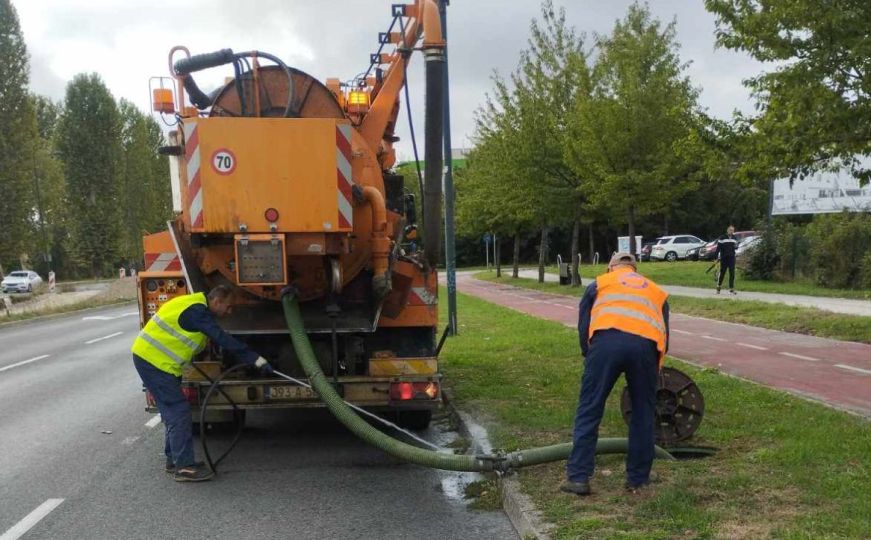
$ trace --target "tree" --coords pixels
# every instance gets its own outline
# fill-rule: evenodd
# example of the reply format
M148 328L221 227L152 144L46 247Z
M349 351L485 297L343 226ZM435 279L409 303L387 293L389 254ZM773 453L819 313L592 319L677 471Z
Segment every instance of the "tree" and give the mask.
M588 97L582 93L577 94L565 148L567 161L574 171L583 176L584 186L595 206L608 210L627 223L631 251L636 252L635 240L636 222L641 217L663 212L670 201L695 187L698 164L686 162L687 146L694 142L692 135L698 123L697 92L683 74L686 66L678 57L674 22L663 27L659 21L652 19L648 9L634 3L622 21L617 22L611 35L597 37L598 56L593 71L592 93Z
M57 128L57 145L67 184L67 194L71 202L70 214L74 250L77 261L94 277L105 276L118 261L121 235L119 189L121 148L120 144L121 124L116 104L110 92L97 74L79 74L67 86L63 114Z
M871 3L865 0L771 0L764 2L741 0L705 0L705 5L717 18L717 44L726 48L745 51L759 61L775 63L776 68L746 82L757 100L761 115L748 121L753 133L744 172L749 175L802 177L837 160L852 168L853 174L865 184L871 179L871 171L862 167L855 157L871 153L871 44L867 32L871 24Z
M0 0L0 127L0 192L0 231L0 274L3 274L3 265L15 265L25 252L29 241L32 224L32 176L34 152L37 135L36 118L27 93L28 77L28 55L16 12L9 0Z

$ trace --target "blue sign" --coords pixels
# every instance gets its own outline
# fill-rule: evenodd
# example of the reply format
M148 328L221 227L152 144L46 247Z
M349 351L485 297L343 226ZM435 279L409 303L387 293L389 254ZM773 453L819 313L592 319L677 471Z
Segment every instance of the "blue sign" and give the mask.
M491 235L488 233L483 236L482 240L485 244L489 245L491 243L492 239Z

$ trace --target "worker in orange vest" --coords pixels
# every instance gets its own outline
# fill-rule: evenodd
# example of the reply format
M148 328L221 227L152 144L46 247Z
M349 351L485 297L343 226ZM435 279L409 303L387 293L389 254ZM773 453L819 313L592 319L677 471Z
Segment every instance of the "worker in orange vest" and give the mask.
M654 453L655 406L658 372L668 347L668 323L669 313L666 293L650 280L637 273L635 257L628 253L616 253L609 262L608 272L597 277L596 282L588 286L580 303L578 328L581 348L585 358L585 366L581 382L580 397L575 419L572 450L567 463L567 481L560 486L561 491L578 495L591 494L589 481L593 474L598 431L607 398L619 376L625 374L632 404L628 449L626 460L626 489L634 492L648 484Z

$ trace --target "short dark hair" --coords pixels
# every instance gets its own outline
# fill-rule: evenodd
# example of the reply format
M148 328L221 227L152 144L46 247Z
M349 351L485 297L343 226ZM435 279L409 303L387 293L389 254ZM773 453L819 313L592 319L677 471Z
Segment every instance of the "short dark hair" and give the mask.
M230 286L221 284L215 287L210 290L207 296L208 300L225 300L232 296L233 292Z

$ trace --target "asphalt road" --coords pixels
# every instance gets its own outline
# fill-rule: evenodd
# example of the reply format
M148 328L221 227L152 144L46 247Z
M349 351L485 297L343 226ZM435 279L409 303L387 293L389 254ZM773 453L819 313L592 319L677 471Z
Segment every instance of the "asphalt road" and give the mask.
M401 463L358 441L324 411L249 411L245 436L212 483L178 484L163 472L163 427L144 411L141 385L127 352L138 328L135 307L129 305L0 328L0 540L47 538L131 539L180 538L321 538L325 539L458 538L517 538L505 514L469 510L461 498L462 485L474 478ZM425 436L442 443L453 436L434 427Z

